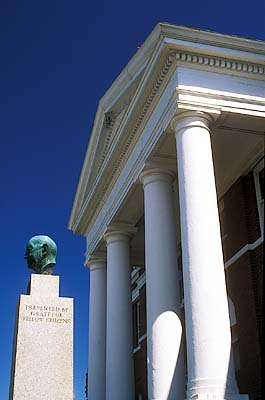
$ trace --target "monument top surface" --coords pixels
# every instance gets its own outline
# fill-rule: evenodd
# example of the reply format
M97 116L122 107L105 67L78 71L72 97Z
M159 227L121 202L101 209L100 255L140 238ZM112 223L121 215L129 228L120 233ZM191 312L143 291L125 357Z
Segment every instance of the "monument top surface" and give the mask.
M27 261L28 267L33 270L39 274L50 275L53 273L53 269L56 263L57 248L56 244L49 236L43 235L38 235L33 237L28 241L24 257Z

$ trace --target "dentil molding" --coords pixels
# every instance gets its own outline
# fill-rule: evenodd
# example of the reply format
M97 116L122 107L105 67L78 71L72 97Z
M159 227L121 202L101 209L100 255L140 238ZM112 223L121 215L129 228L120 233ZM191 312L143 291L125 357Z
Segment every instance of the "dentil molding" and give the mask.
M234 71L245 72L253 74L264 75L265 73L265 66L260 65L256 64L248 63L226 58L218 57L213 57L195 54L190 53L186 52L176 52L176 60L178 60L187 63L203 65L211 67L216 68L226 69Z

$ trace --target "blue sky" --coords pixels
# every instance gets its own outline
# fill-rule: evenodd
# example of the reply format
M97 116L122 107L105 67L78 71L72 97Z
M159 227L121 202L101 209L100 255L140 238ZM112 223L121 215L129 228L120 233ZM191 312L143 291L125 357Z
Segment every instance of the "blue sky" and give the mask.
M0 146L1 156L0 160L1 266L0 293L1 298L0 317L0 400L8 399L15 308L20 293L25 293L30 274L23 257L26 243L30 237L36 234L48 234L58 243L58 258L55 273L61 276L61 296L75 297L75 400L84 400L85 373L87 368L87 350L89 271L83 267L85 247L85 239L74 235L66 229L75 192L98 102L112 82L158 22L167 22L256 39L265 39L264 17L265 9L263 0L251 2L245 0L199 1L156 0L127 2L118 0L107 1L63 0L11 0L1 2L0 21L1 62L0 67Z

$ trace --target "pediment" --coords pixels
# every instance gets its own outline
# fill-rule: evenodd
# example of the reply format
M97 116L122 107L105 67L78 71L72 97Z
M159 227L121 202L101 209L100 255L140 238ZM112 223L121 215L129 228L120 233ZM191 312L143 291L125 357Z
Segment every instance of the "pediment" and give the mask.
M132 79L132 83L123 94L115 103L112 99L112 107L106 110L98 107L102 117L98 120L95 131L92 134L89 144L83 171L87 171L82 180L82 192L79 196L79 210L87 208L88 199L97 197L97 202L101 202L106 192L112 183L114 177L123 161L126 160L128 150L146 122L153 106L158 96L157 95L174 60L174 56L170 55L170 50L166 48L159 49L159 56L157 62L152 59L153 54L145 60L145 67ZM93 196L97 187L97 196ZM149 70L151 64L155 66ZM115 156L110 156L115 152Z
M173 73L172 65L187 65L191 68L204 69L214 69L220 72L227 68L228 74L233 73L234 63L239 73L260 73L259 67L255 66L256 59L262 52L260 44L252 41L208 32L181 27L176 27L165 24L158 24L100 101L97 112L78 186L68 227L77 233L85 234L94 217L89 210L97 210L104 207L104 200L122 168L122 164L128 157L131 149L140 137L141 132L148 120L167 85ZM249 56L242 52L245 59L249 59L250 64L243 64L237 53L238 49L245 51L245 48L253 50L254 55ZM234 50L233 57L238 57L239 62L234 62L225 58L227 54L226 48L231 46ZM173 94L176 87L176 82L171 89ZM227 42L224 46L224 37Z
M97 138L96 144L93 151L93 155L94 160L90 170L89 175L85 184L84 199L88 194L101 169L105 159L113 143L120 126L125 116L128 109L130 103L135 93L141 79L143 72L137 77L128 88L126 92L119 98L117 102L113 104L112 108L104 113L103 120L100 131Z
M72 225L77 216L84 205L85 200L99 174L107 154L112 146L120 126L126 115L130 105L134 97L146 71L146 66L148 65L159 40L160 30L157 26L137 52L129 62L121 73L116 79L100 101L97 111L92 132L91 132L85 159L81 173L70 219L69 224L70 229L72 229Z

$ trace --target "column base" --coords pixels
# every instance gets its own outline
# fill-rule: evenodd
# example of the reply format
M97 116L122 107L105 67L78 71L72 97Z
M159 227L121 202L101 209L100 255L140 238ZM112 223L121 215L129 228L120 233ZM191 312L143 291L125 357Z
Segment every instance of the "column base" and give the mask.
M227 395L215 393L204 393L202 394L195 394L186 398L186 400L248 400L249 398L249 396L245 394L231 394Z

